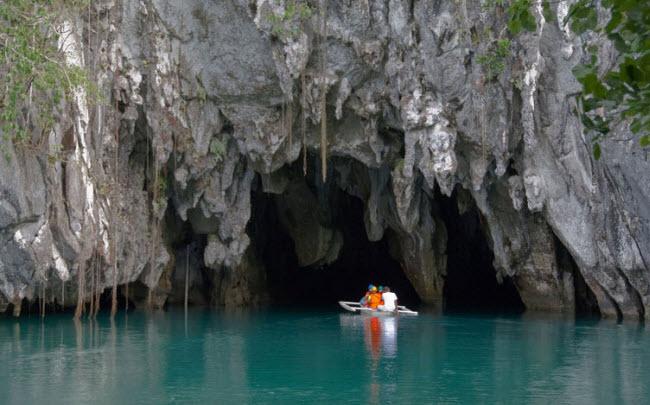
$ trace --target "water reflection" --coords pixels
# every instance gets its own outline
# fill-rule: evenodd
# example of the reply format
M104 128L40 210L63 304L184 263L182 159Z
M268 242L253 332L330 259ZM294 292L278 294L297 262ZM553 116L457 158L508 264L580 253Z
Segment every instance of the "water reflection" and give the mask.
M650 335L644 326L563 319L477 316L374 317L325 313L253 313L223 314L191 310L186 318L183 313L134 314L111 321L107 318L75 323L65 316L36 319L0 319L0 404L43 403L214 403L216 398L225 403L348 401L367 403L405 402L502 403L645 403L650 397Z
M366 346L372 358L376 362L380 357L393 358L397 355L397 317L391 316L363 316L364 334Z
M343 335L352 340L355 334L363 333L364 344L368 357L367 367L368 372L367 393L365 397L365 403L376 404L382 402L382 398L391 398L396 391L398 377L395 362L398 352L398 317L390 315L374 316L345 314L338 316Z

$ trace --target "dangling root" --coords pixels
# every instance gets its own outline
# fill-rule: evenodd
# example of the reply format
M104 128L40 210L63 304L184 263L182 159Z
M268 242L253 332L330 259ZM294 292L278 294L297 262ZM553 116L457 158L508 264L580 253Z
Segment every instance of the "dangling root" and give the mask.
M185 313L187 313L188 307L189 284L189 245L186 251L185 275L185 279L184 298L184 307Z
M307 173L307 160L306 137L306 114L304 110L306 105L306 94L305 96L306 88L306 83L304 71L301 73L302 103L302 109L303 109L302 113L301 122L302 142L303 164L303 173L306 177Z
M321 1L321 61L321 81L320 92L321 98L320 102L321 122L320 139L322 180L325 184L327 176L327 124L326 101L327 90L325 74L327 57L326 58L327 38L327 19L326 10L327 0Z
M113 241L112 257L113 261L113 279L111 297L111 318L113 318L117 311L117 244L119 239L119 235L117 221L118 211L117 213L118 205L116 201L114 201L113 206L112 216L114 240ZM115 185L114 189L116 197L119 193L119 145L119 121L116 117L116 125L115 135L116 147L114 155L114 179ZM118 110L117 105L117 96L116 99L116 103L115 114Z
M100 281L99 276L101 267L100 264L99 258L99 254L97 254L96 273L94 291L94 311L91 316L95 319L100 309L100 291L99 287Z
M41 285L41 318L44 319L45 317L45 282L42 282Z
M286 116L288 136L289 152L291 155L292 145L292 139L293 117L293 104L294 103L290 102L287 107Z
M96 267L97 253L95 250L94 259L91 265L90 273L91 277L90 284L90 297L89 310L88 317L91 318L95 311L95 299L94 299L96 284L95 276L96 272Z
M74 319L79 320L85 309L85 269L83 263L79 265L78 276L78 296L77 305L75 310Z
M125 285L125 312L128 312L129 306L129 285L128 280Z

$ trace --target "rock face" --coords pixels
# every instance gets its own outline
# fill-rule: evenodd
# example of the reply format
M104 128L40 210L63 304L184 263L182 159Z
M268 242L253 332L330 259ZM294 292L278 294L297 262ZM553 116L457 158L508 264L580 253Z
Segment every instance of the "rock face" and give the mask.
M570 70L584 58L584 43L561 23L569 1L551 2L557 18L547 22L540 7L533 7L538 30L517 36L503 73L491 81L476 58L490 49L492 33L505 27L505 16L487 11L478 1L409 1L403 0L311 1L308 16L285 18L286 0L181 1L159 0L94 0L91 11L70 22L68 44L71 60L89 69L106 103L89 104L81 89L66 107L52 133L34 136L37 150L5 145L9 159L0 160L0 311L40 297L66 307L93 294L137 281L150 289L149 304L160 305L182 279L180 259L166 216L177 216L206 240L201 261L192 260L193 281L203 272L212 283L212 303L225 306L257 305L267 301L264 266L256 256L249 228L252 190L258 181L264 192L275 194L279 218L294 242L300 265L325 264L335 259L343 241L322 207L326 187L336 187L364 201L364 219L369 240L381 240L389 231L391 249L423 302L441 304L445 279L447 231L436 204L436 195L454 196L460 205L476 205L481 216L482 229L492 248L497 278L511 277L528 309L574 311L579 291L591 290L603 316L650 317L650 161L626 127L616 128L603 144L603 159L594 161L576 109L575 93L580 89ZM328 161L327 184L296 178L304 153L319 154L322 120L326 123ZM320 172L312 157L304 164L309 176Z

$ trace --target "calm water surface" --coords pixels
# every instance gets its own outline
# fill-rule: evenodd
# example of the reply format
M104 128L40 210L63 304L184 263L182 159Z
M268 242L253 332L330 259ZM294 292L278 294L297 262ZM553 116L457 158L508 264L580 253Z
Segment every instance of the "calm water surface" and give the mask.
M136 313L118 316L113 324L105 317L75 325L69 315L49 316L44 320L0 318L0 404L219 403L341 403L553 403L587 404L650 403L650 331L638 324L478 315L422 315L416 318L375 318L331 312L295 312L277 311L231 314L194 310L185 318L182 311L153 314Z

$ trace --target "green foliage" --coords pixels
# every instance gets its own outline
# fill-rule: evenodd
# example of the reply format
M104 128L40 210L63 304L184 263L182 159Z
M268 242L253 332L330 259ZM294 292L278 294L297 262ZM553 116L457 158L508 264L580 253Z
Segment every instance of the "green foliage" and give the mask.
M284 13L280 14L270 13L267 18L271 25L271 31L274 36L284 40L290 39L296 37L301 31L303 24L312 16L313 12L312 8L306 2L298 0L291 0L287 2Z
M506 39L500 39L495 41L494 41L487 53L478 57L476 61L484 67L486 79L489 81L496 79L501 74L505 68L505 60L510 54L510 40Z
M598 142L594 142L593 145L593 154L596 160L599 160L602 154L600 145Z
M165 197L167 193L169 180L163 171L161 171L158 176L157 181L158 179L157 190L157 194L159 198L163 198Z
M61 32L61 26L66 17L85 5L87 0L3 0L0 4L0 74L3 78L0 88L0 128L4 134L2 142L26 143L34 126L44 132L48 131L54 123L56 109L61 105L61 101L69 97L74 89L80 86L90 87L85 71L78 67L66 65L63 51L58 46L59 36L67 34Z
M530 11L531 4L531 0L512 0L507 10L508 16L508 21L507 25L510 32L514 35L519 34L522 30L531 31L535 31L537 27L535 18Z
M640 138L640 144L643 148L644 147L650 146L650 135L645 135Z
M592 31L596 29L598 23L597 8L595 4L592 4L592 0L579 0L571 6L565 22L569 22L572 30L578 34L581 34L587 31Z
M554 20L556 16L551 7L549 0L544 0L542 1L543 15L544 17L547 22Z
M532 5L532 0L486 0L483 4L484 9L496 11L497 8L505 9L507 16L507 32L511 37L518 34L523 30L530 31L534 31L537 27L536 21L530 10ZM491 45L487 53L479 56L476 61L484 67L485 75L487 81L495 80L503 71L505 67L506 58L512 53L510 39L503 37L503 30L497 39L492 41Z
M226 143L219 139L216 138L211 141L210 146L210 153L216 158L217 162L220 162L223 158L226 152Z
M591 57L589 63L574 68L574 75L582 85L583 89L580 99L583 111L582 120L586 128L597 133L596 141L609 132L610 126L622 120L629 120L631 132L641 135L639 141L642 147L649 146L648 134L650 130L650 3L646 0L602 0L601 5L609 10L609 21L599 21L596 9L596 0L580 0L571 6L566 21L576 33L583 33L589 31L605 35L612 41L619 53L615 66L604 72L598 69L602 64L596 49L590 49ZM597 154L594 148L594 156L598 158Z

